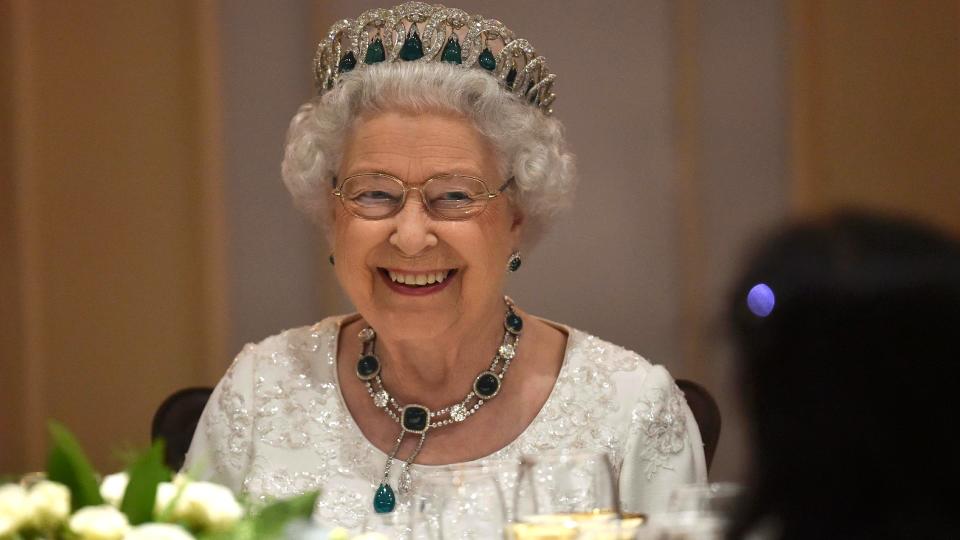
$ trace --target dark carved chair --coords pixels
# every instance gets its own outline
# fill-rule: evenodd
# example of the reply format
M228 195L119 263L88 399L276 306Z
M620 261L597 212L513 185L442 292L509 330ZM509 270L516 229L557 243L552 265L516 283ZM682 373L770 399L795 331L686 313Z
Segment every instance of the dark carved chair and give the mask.
M179 470L182 466L202 412L212 392L212 388L206 387L193 387L179 390L168 397L158 408L152 420L151 435L151 440L164 439L166 444L164 457L166 465L175 471Z
M688 405L696 419L704 446L705 459L708 471L711 465L718 443L722 420L720 411L714 398L704 387L690 380L679 379L675 381L679 388L683 391Z
M151 435L153 440L161 437L166 441L165 460L167 465L175 471L181 468L201 414L213 390L208 387L195 387L180 390L171 395L160 405L153 418ZM709 471L718 442L721 426L721 415L715 400L707 390L698 384L688 380L679 379L675 382L684 393L688 404L697 422L703 443L707 467Z

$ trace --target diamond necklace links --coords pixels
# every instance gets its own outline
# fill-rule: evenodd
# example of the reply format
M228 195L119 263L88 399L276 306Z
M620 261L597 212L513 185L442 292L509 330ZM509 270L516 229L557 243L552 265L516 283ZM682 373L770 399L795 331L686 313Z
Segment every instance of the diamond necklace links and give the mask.
M434 411L422 405L414 403L403 405L390 395L383 384L380 361L376 354L376 334L370 326L362 329L358 336L362 343L362 351L356 366L356 373L359 379L364 382L375 406L384 410L387 415L400 424L401 430L385 464L383 478L374 495L374 510L379 513L389 513L395 508L396 497L388 481L392 464L407 433L418 435L419 439L414 450L403 462L397 486L402 495L412 490L412 479L410 468L423 446L428 430L440 428L465 421L499 393L502 383L510 364L516 354L523 325L522 319L515 313L512 301L505 297L504 337L488 369L481 372L475 378L471 390L459 401Z

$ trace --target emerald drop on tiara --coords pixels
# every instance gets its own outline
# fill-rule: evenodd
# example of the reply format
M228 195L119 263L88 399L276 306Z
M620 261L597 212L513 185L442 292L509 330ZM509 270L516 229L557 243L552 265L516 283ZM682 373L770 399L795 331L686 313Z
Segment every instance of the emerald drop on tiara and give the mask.
M492 71L496 69L496 60L489 48L485 48L481 53L478 58L478 63L482 68L487 70Z
M399 57L405 61L411 61L419 59L424 56L423 45L415 22L410 27L403 45L399 53Z
M356 65L356 58L352 51L348 51L340 60L338 64L338 71L341 73L345 73L351 71Z
M378 36L371 41L367 49L364 60L364 63L368 65L378 63L385 61L386 57L384 46L380 37Z
M462 64L461 46L457 36L454 32L447 41L442 52L441 59L444 62L458 64Z

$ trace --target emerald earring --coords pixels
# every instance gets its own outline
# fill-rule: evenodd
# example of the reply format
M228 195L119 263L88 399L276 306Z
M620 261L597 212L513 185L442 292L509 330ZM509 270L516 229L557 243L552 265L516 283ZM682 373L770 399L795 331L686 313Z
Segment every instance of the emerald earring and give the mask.
M508 260L507 267L508 271L512 273L517 271L520 267L522 262L519 251L514 251L510 256Z

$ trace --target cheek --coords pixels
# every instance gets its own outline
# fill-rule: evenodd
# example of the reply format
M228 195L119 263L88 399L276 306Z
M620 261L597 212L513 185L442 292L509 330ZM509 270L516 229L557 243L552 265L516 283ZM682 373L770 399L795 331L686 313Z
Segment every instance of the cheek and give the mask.
M499 207L487 209L489 210L477 217L477 223L479 227L482 240L483 248L492 254L510 253L514 246L513 216L512 212L507 207Z
M500 211L496 212L486 212L477 217L474 223L475 227L469 234L461 237L460 242L469 253L468 257L472 260L473 265L485 275L499 274L500 268L504 266L509 255L513 248L513 239L508 212Z
M351 216L343 217L338 215L333 226L334 246L334 251L336 258L335 270L338 278L345 288L349 288L357 283L368 280L371 273L367 263L369 257L379 244L382 235L378 228L370 223L361 221Z

